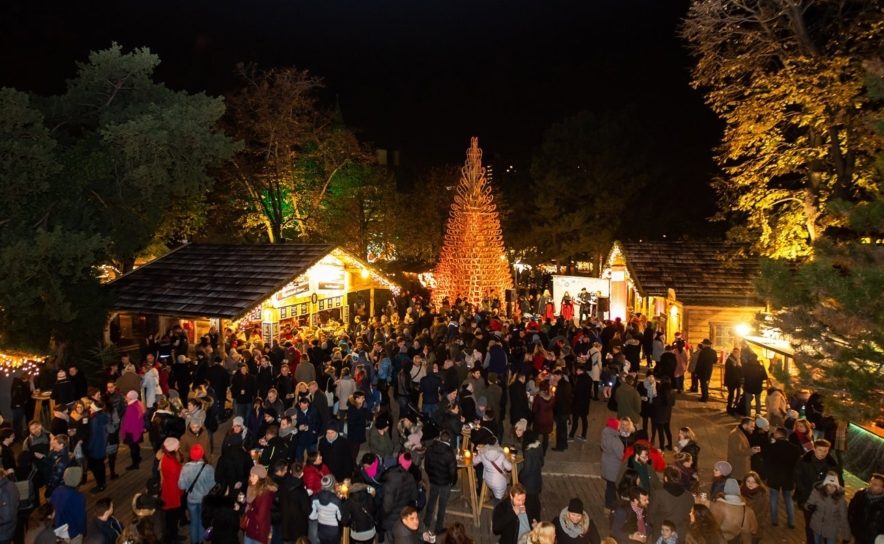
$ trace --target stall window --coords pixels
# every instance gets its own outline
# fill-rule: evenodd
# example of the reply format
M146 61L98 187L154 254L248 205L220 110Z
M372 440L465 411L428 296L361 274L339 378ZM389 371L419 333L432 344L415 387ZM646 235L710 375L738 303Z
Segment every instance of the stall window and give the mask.
M734 324L730 323L716 322L710 322L710 338L714 347L722 349L729 350L735 346L737 342L737 337L734 330Z

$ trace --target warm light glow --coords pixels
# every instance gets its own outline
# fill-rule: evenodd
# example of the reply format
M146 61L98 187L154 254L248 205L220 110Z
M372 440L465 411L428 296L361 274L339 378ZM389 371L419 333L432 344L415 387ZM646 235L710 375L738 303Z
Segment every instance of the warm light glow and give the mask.
M485 298L496 297L502 299L506 290L512 289L512 273L506 256L499 216L482 161L482 151L478 145L478 138L473 137L471 143L449 214L444 242L434 274L436 285L432 294L433 301L438 307L446 297L452 302L459 297L474 305L480 305Z
M360 272L362 279L368 279L370 275L370 273L368 269L364 268L362 268Z
M13 353L4 353L0 352L0 373L7 377L11 376L13 372L20 370L24 373L36 376L40 370L40 366L46 361L46 357L29 354Z
M670 315L674 317L678 315L678 307L676 306L671 306L670 309Z
M734 328L734 330L739 337L744 337L748 335L751 331L751 326L745 323L738 323Z

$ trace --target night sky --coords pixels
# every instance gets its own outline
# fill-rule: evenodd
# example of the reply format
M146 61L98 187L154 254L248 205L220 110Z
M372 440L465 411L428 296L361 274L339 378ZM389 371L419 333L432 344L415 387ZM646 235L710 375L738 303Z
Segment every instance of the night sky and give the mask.
M147 46L163 60L157 77L172 88L221 94L236 88L235 63L253 61L262 66L294 65L326 78L326 100L339 103L345 119L367 141L379 147L401 149L404 171L413 175L434 164L461 162L471 135L478 135L487 156L497 164L513 164L525 170L547 126L580 111L635 106L658 145L649 153L667 174L655 193L671 195L660 206L685 206L685 232L694 229L716 210L708 180L716 174L711 156L723 128L703 103L701 95L689 87L690 56L675 33L689 3L684 0L256 0L92 0L85 2L14 1L0 4L0 84L38 93L60 92L78 60L84 60L89 50L107 47L114 39L127 47Z

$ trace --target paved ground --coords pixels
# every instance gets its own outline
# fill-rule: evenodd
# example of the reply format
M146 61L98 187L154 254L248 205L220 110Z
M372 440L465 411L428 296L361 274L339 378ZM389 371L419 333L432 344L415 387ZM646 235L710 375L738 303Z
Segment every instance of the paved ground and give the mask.
M603 511L604 482L599 475L600 451L598 445L598 438L604 422L611 414L602 403L592 403L590 413L591 425L588 442L573 441L566 452L548 451L545 464L542 500L543 517L550 520L575 496L580 496L603 537L608 534L608 524ZM712 465L718 460L726 458L726 436L737 420L725 413L723 401L715 398L704 404L696 401L696 395L685 394L679 396L673 415L672 430L686 425L692 427L698 435L701 452L700 475L704 490L708 490ZM121 471L122 477L108 486L108 491L115 500L116 514L123 522L131 518L131 497L143 488L149 476L149 463L144 462L140 471L132 472ZM798 514L798 528L791 530L785 527L785 513L781 510L780 528L764 528L763 541L799 544L804 540L802 520ZM450 515L447 519L448 524L458 521L463 523L478 544L497 542L490 531L491 509L485 508L481 517L481 526L475 529L468 518ZM450 508L467 511L462 494L452 494ZM128 452L124 447L116 464L121 469L129 464ZM87 493L90 515L97 496ZM848 487L855 489L863 484L854 478L848 480ZM144 446L143 457L150 458L149 446ZM216 445L221 443L221 432L216 435ZM94 484L90 479L84 490L90 489ZM671 460L672 453L667 452L667 460Z

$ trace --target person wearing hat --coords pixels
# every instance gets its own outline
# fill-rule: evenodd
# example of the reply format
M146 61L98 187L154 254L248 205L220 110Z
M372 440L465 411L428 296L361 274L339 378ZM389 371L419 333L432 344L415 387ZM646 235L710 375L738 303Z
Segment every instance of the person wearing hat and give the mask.
M567 507L563 508L552 522L555 528L557 544L581 544L598 543L600 539L597 528L588 515L581 499L576 497L569 500Z
M196 443L189 447L189 461L182 467L178 480L178 488L185 493L187 509L190 515L190 538L192 544L196 544L202 541L203 530L202 519L202 501L215 485L215 468L205 460L205 449L201 444Z
M716 351L712 347L712 342L708 339L704 339L701 345L695 369L692 373L692 379L695 374L698 379L701 393L700 402L707 402L709 395L709 382L711 379L713 369L718 359Z
M337 422L332 421L327 423L325 430L325 436L320 440L318 449L330 470L337 480L342 481L346 478L352 477L355 467L355 462L352 457L350 448L345 438L340 435Z
M182 494L178 484L182 468L183 459L179 450L180 444L179 439L172 437L167 437L163 442L161 448L156 455L160 477L160 495L165 524L164 539L168 542L174 542L178 540L178 528L182 513Z
M759 536L757 520L754 511L747 505L742 497L739 484L735 478L728 478L725 483L722 496L712 501L709 508L724 536L725 540L729 542L739 537L743 544L751 544L753 537Z
M312 509L309 515L309 519L317 523L317 533L320 544L337 544L341 537L341 525L344 509L341 501L335 491L336 481L333 475L325 475L321 481L321 488L312 501Z
M246 495L246 508L244 516L244 533L243 544L267 544L271 531L271 513L273 501L277 490L276 484L269 478L267 469L261 465L254 465L250 471L248 489Z
M723 493L724 485L731 474L733 469L732 465L726 461L718 461L713 466L713 478L710 487L709 497L713 500Z
M369 428L367 436L367 444L368 450L382 460L382 463L386 466L391 466L395 461L396 450L391 433L391 416L385 411L381 411L375 418L374 424Z
M78 466L69 466L64 472L62 485L54 489L49 499L55 509L54 527L57 528L67 524L71 544L80 544L85 533L87 524L86 502L85 497L77 488L83 476L82 468Z
M200 445L204 453L206 462L212 463L214 459L210 453L211 449L211 443L209 434L205 427L206 413L202 410L197 410L189 415L187 428L184 433L180 438L180 451L185 458L189 458L191 448L196 445Z

